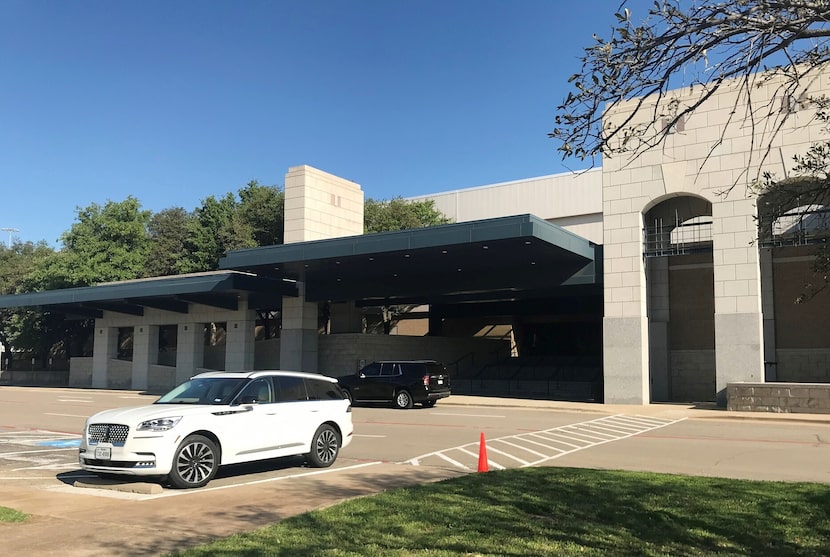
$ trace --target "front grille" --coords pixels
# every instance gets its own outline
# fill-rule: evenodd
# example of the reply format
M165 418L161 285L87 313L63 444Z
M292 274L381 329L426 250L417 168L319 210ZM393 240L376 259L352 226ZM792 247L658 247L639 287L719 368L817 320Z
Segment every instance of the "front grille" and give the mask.
M93 445L103 442L107 442L117 446L124 446L129 432L129 426L118 424L91 424L88 429L88 444Z

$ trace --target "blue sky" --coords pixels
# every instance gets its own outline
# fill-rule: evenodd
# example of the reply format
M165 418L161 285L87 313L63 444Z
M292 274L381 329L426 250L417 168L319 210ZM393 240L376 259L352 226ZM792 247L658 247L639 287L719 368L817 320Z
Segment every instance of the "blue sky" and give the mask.
M567 77L579 69L578 58L594 32L607 36L618 1L600 0L306 0L240 1L182 0L102 1L80 0L0 0L0 227L20 229L12 237L24 241L44 240L54 246L75 220L77 208L135 197L152 212L179 205L190 211L208 196L235 192L251 180L281 186L288 167L305 163L360 183L367 197L377 199L413 196L567 171L548 136L557 106L567 94Z

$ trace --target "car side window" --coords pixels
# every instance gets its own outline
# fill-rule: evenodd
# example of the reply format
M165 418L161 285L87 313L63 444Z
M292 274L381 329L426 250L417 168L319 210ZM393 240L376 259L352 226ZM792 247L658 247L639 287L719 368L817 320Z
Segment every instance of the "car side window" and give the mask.
M239 400L244 401L248 401L252 400L259 404L265 404L274 402L273 391L270 378L266 377L262 377L253 380L247 385L239 396Z
M278 402L291 402L304 401L308 400L308 396L306 392L306 388L303 377L285 376L274 377L275 382L278 386Z
M361 369L361 373L367 377L376 377L381 375L381 363L373 363Z
M404 363L400 365L403 369L403 373L409 376L422 376L424 373L425 365L421 363Z
M393 377L401 374L400 368L398 366L399 364L390 363L386 363L381 366L380 371L381 376L386 377Z
M306 379L306 387L308 394L310 400L341 400L345 398L343 393L339 386L335 383L312 379Z

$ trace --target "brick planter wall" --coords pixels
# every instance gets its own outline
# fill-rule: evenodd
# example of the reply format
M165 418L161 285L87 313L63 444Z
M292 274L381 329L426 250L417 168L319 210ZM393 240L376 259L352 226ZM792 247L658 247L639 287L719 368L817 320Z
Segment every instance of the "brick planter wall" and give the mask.
M728 383L727 388L727 410L734 411L747 411L789 413L830 413L830 384L824 383L757 383L743 382L741 383Z

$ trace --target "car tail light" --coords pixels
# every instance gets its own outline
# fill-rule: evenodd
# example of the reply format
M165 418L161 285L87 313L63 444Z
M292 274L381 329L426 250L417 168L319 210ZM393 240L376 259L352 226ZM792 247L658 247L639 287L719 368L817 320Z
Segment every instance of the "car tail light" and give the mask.
M424 375L423 378L423 383L425 387L429 387L430 383L430 376L428 375Z

